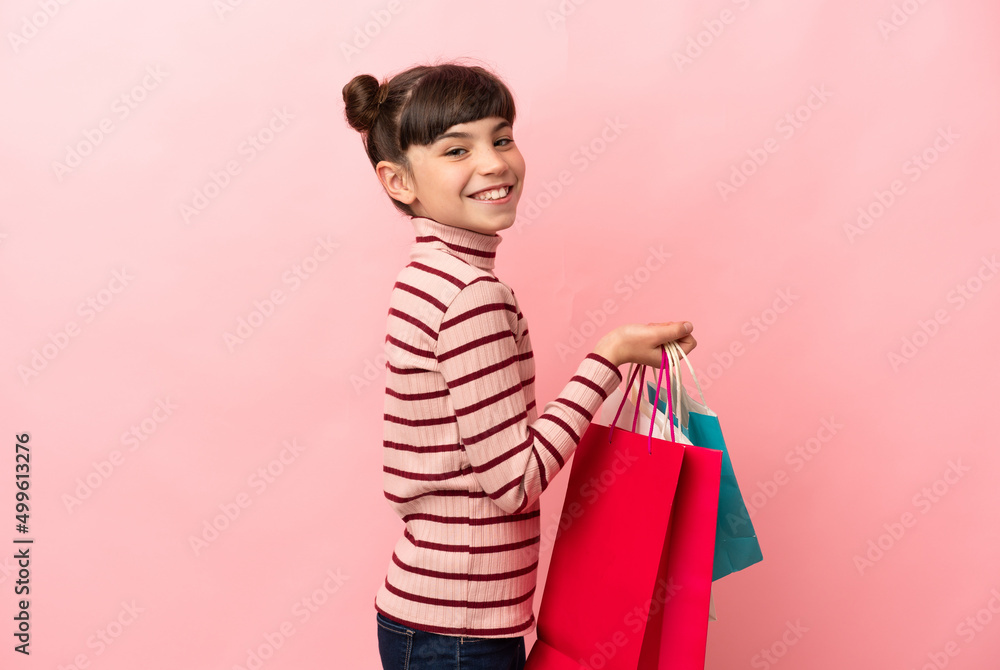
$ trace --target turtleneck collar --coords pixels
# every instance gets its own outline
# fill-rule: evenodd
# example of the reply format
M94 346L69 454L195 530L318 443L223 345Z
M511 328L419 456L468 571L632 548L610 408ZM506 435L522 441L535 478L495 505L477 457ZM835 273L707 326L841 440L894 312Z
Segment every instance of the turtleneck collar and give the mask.
M411 253L415 254L426 248L441 249L476 267L492 272L495 265L496 250L503 238L498 234L490 235L441 223L427 217L410 217L417 238Z

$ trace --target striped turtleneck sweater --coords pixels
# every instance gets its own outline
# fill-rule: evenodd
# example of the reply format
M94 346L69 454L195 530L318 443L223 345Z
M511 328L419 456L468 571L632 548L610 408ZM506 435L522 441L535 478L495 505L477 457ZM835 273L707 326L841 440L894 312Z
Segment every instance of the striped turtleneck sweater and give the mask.
M496 251L503 237L450 226L425 217L410 217L416 236L409 262L398 275L390 296L385 343L386 391L384 402L383 493L405 525L389 562L385 580L375 596L375 609L386 617L419 630L452 636L515 637L531 634L536 625L533 609L540 544L540 496L571 456L601 403L621 383L622 375L614 364L593 351L585 356L561 393L538 414L535 399L535 367L527 323L512 290L494 275Z

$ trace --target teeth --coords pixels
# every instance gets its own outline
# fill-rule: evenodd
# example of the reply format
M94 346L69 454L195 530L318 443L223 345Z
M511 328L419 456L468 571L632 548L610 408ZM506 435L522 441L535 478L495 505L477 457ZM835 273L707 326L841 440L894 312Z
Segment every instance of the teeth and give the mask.
M509 191L509 187L505 187L500 189L489 191L476 195L474 199L485 200L505 198Z

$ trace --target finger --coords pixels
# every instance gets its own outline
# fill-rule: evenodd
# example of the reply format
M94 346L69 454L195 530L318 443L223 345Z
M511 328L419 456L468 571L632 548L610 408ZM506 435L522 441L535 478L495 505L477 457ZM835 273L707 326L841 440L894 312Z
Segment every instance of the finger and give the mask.
M669 337L663 344L672 341L679 345L685 355L689 354L697 345L697 341L691 333L684 333L683 328L685 322L675 322L672 324L673 332L672 330L673 337ZM660 345L657 345L658 350Z
M652 324L659 327L661 334L660 338L663 343L670 341L679 340L688 336L691 331L687 329L691 322L665 322L667 323ZM693 325L690 329L693 330Z
M697 346L697 341L691 336L689 335L684 338L678 339L676 342L679 344L685 355L690 354L693 349Z

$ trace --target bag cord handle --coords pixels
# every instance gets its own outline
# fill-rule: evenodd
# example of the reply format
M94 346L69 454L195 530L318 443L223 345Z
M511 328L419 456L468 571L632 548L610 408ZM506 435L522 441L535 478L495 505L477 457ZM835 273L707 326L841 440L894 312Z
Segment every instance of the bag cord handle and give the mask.
M639 386L638 401L636 405L631 432L635 432L639 411L639 406L642 402L644 397L641 391L647 365L640 365L633 374L630 364L629 380L625 392L609 432L609 443L613 435L613 432L632 387L635 376L641 372L639 380ZM661 363L657 385L657 390L653 405L654 411L657 405L664 372L669 366L667 354L664 345L660 345L661 353ZM668 419L670 428L671 442L675 441L675 437L673 421L673 410L672 395L668 376L667 394L668 406ZM655 422L651 417L650 422L650 430L648 436L648 453L652 454L652 434L655 426Z
M682 347L674 340L667 344L672 346L674 355L673 361L678 361L678 357L685 362L695 383L704 406L708 407L706 400L699 381L696 375L693 367L688 357L684 352ZM677 362L677 378L679 383L681 378L679 363Z
M688 410L681 402L680 394L683 388L680 360L685 362L696 385L703 407L708 407L700 382L688 357L680 346L675 340L667 343L670 362L672 366L671 375L671 385L678 397L678 403L679 411L675 412L675 416L680 419L681 425L686 426ZM652 390L651 381L647 386Z

